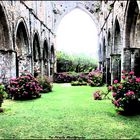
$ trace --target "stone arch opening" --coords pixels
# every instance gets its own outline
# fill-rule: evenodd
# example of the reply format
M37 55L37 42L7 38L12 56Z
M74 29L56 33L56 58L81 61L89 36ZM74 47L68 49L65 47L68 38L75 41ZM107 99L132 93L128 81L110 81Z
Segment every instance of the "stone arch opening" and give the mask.
M49 55L49 50L47 40L45 40L43 44L43 60L44 70L44 74L49 76L48 69Z
M6 50L11 49L13 48L9 45L11 45L10 40L9 31L7 21L6 16L3 9L2 5L0 5L0 16L1 14L0 19L0 49L2 50Z
M103 47L102 52L103 50L102 54L103 52L103 81L105 84L106 80L106 45L105 38L104 36L103 42L103 46L101 47Z
M54 71L54 68L55 58L54 45L51 45L51 49L50 60L51 60L50 63L51 61L50 70L50 75L53 75Z
M111 53L111 35L110 30L108 30L107 39L107 58L109 58Z
M9 27L6 13L5 8L0 3L0 82L4 83L5 85L9 79L13 76L15 76L15 62L13 58L14 54L11 50L14 48L12 46L13 42L12 44L12 39L10 35Z
M127 12L126 17L126 21L125 36L125 46L126 48L130 48L135 47L134 42L135 38L134 40L135 34L135 30L137 19L139 12L139 10L138 5L136 1L130 1L129 3Z
M115 27L114 40L114 53L116 54L120 54L121 52L122 45L121 47L122 44L121 43L121 38L120 27L118 19L116 17L115 23Z
M39 37L37 33L35 33L33 39L33 53L34 67L34 74L35 78L39 73L40 75L41 69L41 55L40 46Z
M111 55L111 81L113 84L113 81L117 79L119 82L121 79L121 54L122 48L121 35L121 31L119 22L116 16L114 26L114 38L113 43L114 43Z
M110 58L111 52L111 37L110 30L108 30L107 39L107 52L106 56L107 54L106 59L106 82L109 86L111 83L111 65L110 60L111 62Z
M139 38L140 34L140 19L139 8L137 2L138 1L130 1L127 8L126 20L125 37L125 44L124 57L124 61L128 63L126 64L124 64L124 69L128 70L126 71L130 71L133 70L134 71L136 76L140 76L140 63L139 65L140 59L140 42Z
M95 59L98 59L98 55L97 51L98 47L98 37L97 30L96 26L94 22L87 13L82 10L78 8L75 8L70 12L63 18L61 23L63 23L59 26L59 30L57 31L56 40L57 49L61 51L62 50L70 54L82 54L86 56L94 56ZM84 25L81 23L85 23ZM78 15L79 15L81 16L77 16ZM74 18L75 20L72 19ZM88 20L83 20L86 19ZM80 20L80 25L79 23ZM90 29L88 28L91 27ZM61 39L64 38L66 39ZM77 18L79 17L79 19ZM64 35L65 33L65 37ZM85 22L86 21L88 22ZM70 27L72 28L69 28ZM64 30L65 29L67 30ZM62 41L59 41L60 40Z
M15 49L17 53L17 76L19 76L22 72L26 70L26 71L30 71L31 65L30 51L29 46L29 42L27 33L24 22L22 21L18 24L16 32L16 42Z
M98 19L96 13L95 15L88 10L85 6L79 3L75 3L77 4L69 9L65 10L66 11L62 13L57 19L55 25L54 30L55 34L61 21L64 17L72 11L76 9L80 9L81 10L90 16L94 22L97 28L98 31Z

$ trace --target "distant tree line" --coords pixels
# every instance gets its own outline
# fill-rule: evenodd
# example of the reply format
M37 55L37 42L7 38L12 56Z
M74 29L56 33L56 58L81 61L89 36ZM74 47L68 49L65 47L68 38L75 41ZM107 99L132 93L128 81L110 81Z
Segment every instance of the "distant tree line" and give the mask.
M59 51L58 53L57 51L57 70L58 74L60 72L77 72L75 73L84 72L88 72L92 70L97 68L97 60L90 56L88 56L81 54L78 55L74 54L71 55L67 53Z

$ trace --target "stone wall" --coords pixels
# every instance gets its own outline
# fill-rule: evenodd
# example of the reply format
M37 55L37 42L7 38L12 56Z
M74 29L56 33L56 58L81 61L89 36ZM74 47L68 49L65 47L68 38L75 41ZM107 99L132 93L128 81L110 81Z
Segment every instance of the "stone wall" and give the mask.
M114 79L121 80L121 70L125 70L129 71L134 70L136 73L136 75L140 75L139 69L140 51L139 53L140 43L139 39L140 35L140 2L135 0L133 1L107 1L109 0L101 1L26 1L23 0L19 1L0 1L0 44L0 73L1 81L3 81L10 78L10 77L19 76L22 70L27 70L34 74L38 73L50 75L54 73L56 69L56 60L55 55L56 51L55 44L56 32L59 24L62 18L68 13L74 9L78 8L84 11L92 18L95 23L97 27L98 34L99 40L99 52L98 50L99 58L99 69L104 72L104 81L110 85Z
M54 20L53 22L54 17L54 13L52 11L51 13L53 7L50 2L42 1L1 1L0 4L0 13L1 17L0 22L0 78L0 82L5 82L12 77L15 77L20 75L22 71L26 70L34 74L37 72L41 74L46 74L50 77L50 70L53 68L50 68L51 59L52 55L51 53L55 54L55 50L54 48L52 53L51 47L54 42L55 35L52 31L54 27ZM47 52L49 54L44 56L43 56L43 52ZM55 55L53 55L54 63L55 61ZM46 42L45 44L44 46L44 42ZM55 69L54 66L53 69ZM36 68L37 65L37 70Z

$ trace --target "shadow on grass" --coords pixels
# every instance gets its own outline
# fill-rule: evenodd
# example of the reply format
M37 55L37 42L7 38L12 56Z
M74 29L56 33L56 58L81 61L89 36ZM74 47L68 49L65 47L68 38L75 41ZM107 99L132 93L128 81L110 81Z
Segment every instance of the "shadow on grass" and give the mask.
M137 110L126 110L128 111L120 110L116 110L116 111L119 115L126 116L133 116L140 115L140 110L139 109Z

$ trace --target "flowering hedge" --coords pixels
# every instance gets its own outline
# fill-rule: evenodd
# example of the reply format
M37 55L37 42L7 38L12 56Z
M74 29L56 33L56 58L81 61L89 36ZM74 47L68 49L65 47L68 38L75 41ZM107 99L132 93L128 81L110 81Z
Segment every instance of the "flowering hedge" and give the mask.
M112 93L113 99L112 101L115 106L119 108L122 108L124 111L129 112L135 112L140 110L140 77L138 77L134 76L134 72L132 71L128 73L129 72L123 71L122 72L122 81L120 82L117 81L119 80L114 80L114 84L113 85L108 87L109 91L110 91L114 92Z
M67 72L63 72L61 73L55 73L54 76L54 82L59 83L69 83L73 81L76 81L78 79L79 75L80 74Z
M103 75L101 71L97 70L93 70L95 71L91 71L88 75L88 80L87 81L90 86L102 86L103 85L103 81L102 78L103 80Z
M9 84L7 87L7 90L10 98L15 99L30 99L40 97L41 95L39 94L42 89L39 84L38 82L31 74L27 73L28 74L23 73L22 75L17 78L14 78L10 79Z
M53 88L52 81L48 76L44 75L43 78L40 74L38 77L37 75L37 80L41 86L42 87L42 91L40 92L45 93L47 93L52 91L52 86Z

